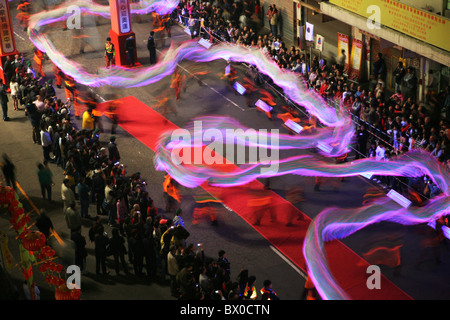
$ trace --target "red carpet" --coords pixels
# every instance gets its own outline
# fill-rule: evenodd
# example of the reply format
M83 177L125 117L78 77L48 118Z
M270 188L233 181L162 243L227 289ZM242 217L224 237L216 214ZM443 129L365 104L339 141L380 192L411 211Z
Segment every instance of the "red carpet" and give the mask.
M201 186L213 196L219 199L228 207L241 217L301 269L305 271L305 262L302 252L302 246L304 237L311 219L300 211L292 204L274 192L265 189L262 183L255 181L245 186L226 188L218 188L209 186L205 184ZM382 275L381 284L381 289L368 289L366 283L369 276L366 272L369 263L363 259L338 240L326 244L326 251L330 267L334 276L345 291L355 300L408 300L412 298ZM167 120L157 112L133 96L129 96L115 101L120 103L120 126L137 139L154 151L156 148L159 136L164 131L178 129L176 125ZM108 101L97 106L99 110L107 110ZM290 222L290 226L285 225ZM271 220L276 217L275 221Z

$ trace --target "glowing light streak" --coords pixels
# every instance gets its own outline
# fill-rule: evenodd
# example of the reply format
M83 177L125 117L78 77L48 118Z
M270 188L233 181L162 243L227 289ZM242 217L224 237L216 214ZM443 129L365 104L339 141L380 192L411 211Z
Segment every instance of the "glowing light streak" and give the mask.
M431 222L449 213L449 174L428 152L412 151L403 156L387 162L379 162L372 159L357 160L350 163L331 164L317 157L306 155L297 156L278 160L279 170L261 175L261 163L249 163L242 166L236 166L235 170L222 170L218 167L202 165L175 165L171 158L171 152L175 146L170 139L170 133L164 133L160 139L160 146L155 155L155 167L166 172L181 184L188 187L196 187L207 181L212 185L225 187L242 185L261 177L289 174L308 176L341 177L361 175L366 176L377 175L415 177L426 175L444 192L432 199L423 207L404 207L386 197L375 200L369 204L358 209L348 210L329 208L320 213L310 224L304 243L303 251L311 278L323 299L349 299L348 295L339 286L329 270L323 243L336 239L342 239L371 224L383 221L391 221L406 225ZM76 0L64 4L50 11L43 11L30 17L28 35L33 44L40 50L46 53L55 65L77 82L90 87L110 86L124 88L144 86L155 83L174 72L178 63L185 59L203 63L221 59L250 64L256 66L260 72L270 77L276 86L280 87L291 101L305 108L312 118L322 123L326 127L318 129L314 123L302 132L302 136L280 135L279 149L307 149L322 146L321 154L330 157L336 157L347 153L355 131L351 120L341 107L337 109L329 107L321 97L313 91L308 90L306 84L294 73L282 70L268 57L258 49L242 47L224 43L208 47L194 41L189 41L167 50L158 64L147 68L130 69L114 66L108 69L100 68L98 74L90 74L80 65L68 59L57 50L49 39L43 32L45 26L68 18L67 10L68 6L77 5L84 13L110 18L109 7L85 0ZM146 14L153 11L163 15L169 13L177 6L178 1L145 1L131 5L131 14ZM202 118L204 129L212 128L223 131L230 128L244 128L237 122L226 118L211 117ZM271 135L262 136L257 132L256 140L237 139L236 145L266 147ZM274 106L273 97L266 95L263 100ZM266 143L260 143L260 138L265 138ZM184 147L191 147L189 143Z

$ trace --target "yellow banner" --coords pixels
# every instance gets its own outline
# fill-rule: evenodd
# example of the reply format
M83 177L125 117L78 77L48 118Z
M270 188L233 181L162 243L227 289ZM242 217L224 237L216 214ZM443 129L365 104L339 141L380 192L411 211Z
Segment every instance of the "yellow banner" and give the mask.
M329 0L329 2L344 9L351 11L366 18L370 18L382 25L390 28L447 51L450 51L450 41L447 40L450 33L450 20L442 16L406 5L394 0ZM380 21L376 21L377 16Z

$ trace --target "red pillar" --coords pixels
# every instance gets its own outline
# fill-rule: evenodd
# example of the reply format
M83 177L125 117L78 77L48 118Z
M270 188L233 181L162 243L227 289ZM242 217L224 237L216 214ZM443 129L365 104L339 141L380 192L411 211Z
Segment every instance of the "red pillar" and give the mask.
M111 16L111 26L110 33L111 41L114 45L115 49L115 64L119 66L128 66L128 61L127 54L125 48L125 41L131 34L135 35L132 31L131 22L131 18L129 0L111 0L109 1ZM135 53L135 60L137 66L137 47ZM136 37L135 40L134 38L136 48Z
M13 56L19 53L16 48L15 40L14 35L8 0L0 0L0 65L1 69L0 72L0 76L4 83L7 84L7 80L3 72L7 56Z

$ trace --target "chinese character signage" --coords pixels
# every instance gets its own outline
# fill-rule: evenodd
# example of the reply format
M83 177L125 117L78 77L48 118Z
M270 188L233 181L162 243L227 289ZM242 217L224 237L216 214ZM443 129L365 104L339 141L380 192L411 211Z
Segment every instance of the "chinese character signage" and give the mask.
M363 43L362 41L357 39L353 39L352 41L352 45L350 63L350 72L349 77L350 79L355 81L359 81L361 66L362 56L363 52Z
M447 40L450 33L450 20L442 16L409 6L401 3L395 0L329 0L330 3L350 11L367 18L371 17L372 13L367 7L375 5L380 8L380 19L379 23L383 26L385 26L447 51L450 51L450 41Z
M342 50L344 50L346 56L344 64L344 74L348 75L349 67L349 39L348 35L338 33L338 62L342 55Z
M0 0L0 31L1 51L2 55L12 53L15 51L14 45L14 41L10 20L9 9L6 0Z
M119 19L119 25L120 31L122 34L130 32L131 30L130 16L128 4L128 0L117 0Z

